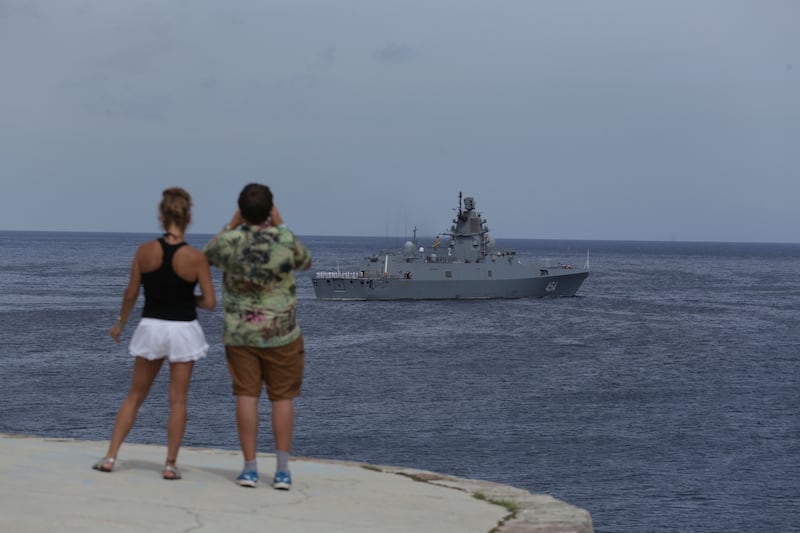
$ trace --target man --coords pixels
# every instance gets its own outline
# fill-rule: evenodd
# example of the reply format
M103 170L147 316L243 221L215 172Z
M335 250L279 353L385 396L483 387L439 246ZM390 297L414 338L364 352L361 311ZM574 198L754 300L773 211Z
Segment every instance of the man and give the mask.
M238 199L238 209L227 226L204 249L210 264L223 270L224 328L224 341L228 366L233 382L233 392L236 397L236 419L245 465L237 480L241 486L255 487L258 481L257 459L258 403L264 383L272 406L272 426L276 452L276 471L272 487L289 491L292 482L289 466L294 420L293 398L299 396L302 383L304 356L304 342L296 318L296 295L295 270L307 270L311 265L311 255L307 249L284 224L268 187L252 182L243 188Z

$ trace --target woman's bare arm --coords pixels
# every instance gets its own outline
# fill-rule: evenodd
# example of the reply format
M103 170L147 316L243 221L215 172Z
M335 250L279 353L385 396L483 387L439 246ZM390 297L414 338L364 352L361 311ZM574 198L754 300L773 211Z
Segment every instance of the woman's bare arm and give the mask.
M196 250L198 275L198 283L200 287L201 294L196 296L196 305L201 308L208 310L213 310L216 305L216 296L211 275L210 268L207 258L204 253Z
M139 260L142 253L142 247L140 246L135 255L131 267L128 285L123 293L123 297L120 312L117 321L109 330L109 334L118 344L120 341L120 335L124 327L128 320L130 313L135 305L138 297L141 285L141 269L139 264Z

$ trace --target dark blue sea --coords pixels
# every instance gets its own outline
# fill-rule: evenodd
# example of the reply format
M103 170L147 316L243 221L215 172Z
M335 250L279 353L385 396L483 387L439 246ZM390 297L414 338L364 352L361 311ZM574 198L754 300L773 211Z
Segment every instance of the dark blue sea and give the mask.
M490 480L550 495L590 511L597 532L694 531L800 531L800 244L498 240L498 246L515 248L523 261L546 257L582 265L589 250L592 272L576 297L559 299L393 302L327 302L315 300L309 272L298 276L299 318L306 337L307 363L303 396L298 401L294 455L414 467L462 477ZM106 334L117 314L135 246L154 235L129 234L0 232L0 432L91 440L108 440L116 411L126 392L133 362L126 349L133 323L118 346ZM208 358L196 365L190 396L190 417L184 445L238 449L229 380L221 346L220 308L199 318L212 345ZM402 245L400 238L303 237L314 256L314 270L350 269L375 250ZM162 371L128 441L162 445L165 441L167 371ZM261 451L273 452L265 400ZM188 240L200 247L210 236L197 235Z

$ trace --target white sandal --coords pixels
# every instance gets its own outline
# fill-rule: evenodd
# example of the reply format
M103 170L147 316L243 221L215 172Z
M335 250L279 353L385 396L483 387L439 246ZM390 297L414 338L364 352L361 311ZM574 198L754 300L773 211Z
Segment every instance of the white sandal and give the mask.
M113 471L114 465L116 458L110 457L104 457L92 466L92 468L101 472L109 473ZM109 468L104 465L111 464L111 467Z
M166 464L163 471L162 475L163 479L170 480L178 480L182 477L180 472L178 468L174 465ZM169 473L170 475L166 475Z

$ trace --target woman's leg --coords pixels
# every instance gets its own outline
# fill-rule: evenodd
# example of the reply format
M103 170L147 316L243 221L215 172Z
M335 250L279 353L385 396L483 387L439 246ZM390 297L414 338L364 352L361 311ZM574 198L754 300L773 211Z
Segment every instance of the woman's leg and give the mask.
M169 396L170 408L167 429L167 465L174 466L176 461L186 426L189 383L193 368L194 362L182 362L180 363L170 363L170 375Z
M134 369L129 392L118 411L106 458L115 459L122 444L133 425L135 421L140 407L146 398L153 382L163 363L163 359L151 360L136 356L134 364ZM113 468L113 463L102 463L109 469Z

